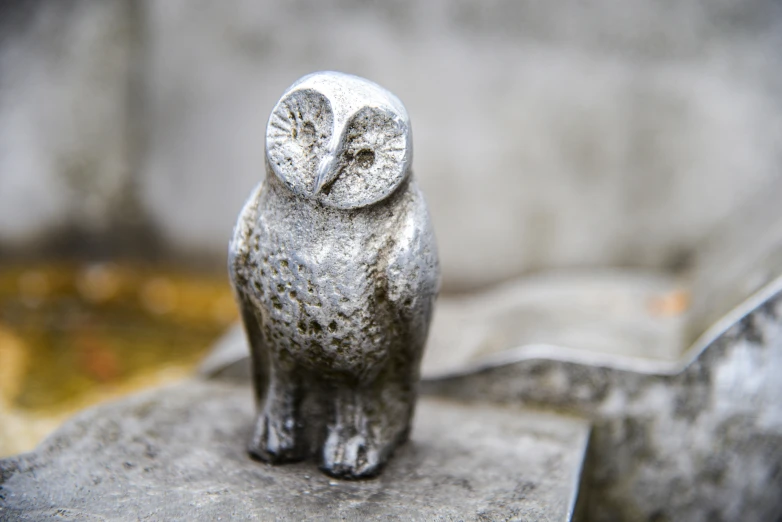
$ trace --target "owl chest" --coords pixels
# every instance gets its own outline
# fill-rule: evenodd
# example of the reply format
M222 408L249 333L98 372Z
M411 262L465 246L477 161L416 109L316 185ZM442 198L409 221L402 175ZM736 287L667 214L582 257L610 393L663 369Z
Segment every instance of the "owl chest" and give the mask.
M336 235L329 237L302 237L268 228L259 229L254 247L252 285L261 313L265 334L274 350L283 350L313 366L321 366L355 372L363 371L385 358L387 348L382 334L384 330L381 309L384 305L382 283L383 259L379 248L362 238Z
M257 280L256 289L260 283L267 299L275 310L277 301L281 304L313 306L323 308L350 301L360 300L372 284L371 278L378 270L378 254L368 242L354 237L308 238L271 230L262 230L258 236L258 245L255 263Z

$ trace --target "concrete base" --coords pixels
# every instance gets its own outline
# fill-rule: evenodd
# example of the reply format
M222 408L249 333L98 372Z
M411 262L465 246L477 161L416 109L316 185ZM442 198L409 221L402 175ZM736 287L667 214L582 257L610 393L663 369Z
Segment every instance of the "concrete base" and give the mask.
M175 387L154 391L85 411L68 422L31 453L0 461L0 520L283 520L572 520L589 431L585 421L494 406L425 399L419 403L411 441L401 448L383 473L376 479L354 482L336 480L323 475L312 461L275 467L251 460L244 449L255 412L249 387L215 382L189 381Z

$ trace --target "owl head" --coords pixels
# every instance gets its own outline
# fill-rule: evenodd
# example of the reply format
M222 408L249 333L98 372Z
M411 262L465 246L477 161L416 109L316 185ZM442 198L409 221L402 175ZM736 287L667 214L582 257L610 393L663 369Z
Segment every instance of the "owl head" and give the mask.
M266 155L269 168L280 181L298 196L317 201L326 206L343 209L353 209L371 205L389 196L409 175L412 153L412 136L407 112L398 98L377 84L356 76L335 72L317 72L301 78L286 91L274 108L268 122L266 137Z

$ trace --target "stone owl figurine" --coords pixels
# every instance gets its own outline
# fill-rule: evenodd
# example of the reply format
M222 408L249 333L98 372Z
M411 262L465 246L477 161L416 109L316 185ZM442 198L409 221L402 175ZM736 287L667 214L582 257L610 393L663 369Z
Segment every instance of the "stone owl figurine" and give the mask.
M388 91L366 79L335 72L319 72L301 78L284 93L269 117L266 138L266 178L251 195L240 214L229 249L230 276L251 348L255 387L260 411L249 446L250 455L275 464L318 456L322 470L335 477L360 478L376 475L398 445L407 439L416 398L420 363L439 283L439 265L434 235L424 199L411 174L412 138L408 114L400 101Z

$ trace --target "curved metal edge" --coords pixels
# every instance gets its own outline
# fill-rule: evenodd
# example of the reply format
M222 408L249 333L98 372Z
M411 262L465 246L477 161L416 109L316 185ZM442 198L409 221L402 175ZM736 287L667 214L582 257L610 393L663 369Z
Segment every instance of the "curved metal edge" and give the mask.
M422 377L422 381L431 382L447 379L464 377L496 368L533 360L564 362L651 375L674 375L682 372L691 364L723 334L782 290L782 276L779 276L751 295L718 320L694 341L679 359L674 361L665 361L583 351L560 345L538 344L521 345L478 360L460 369L431 374Z
M567 520L569 522L581 520L582 516L578 515L584 512L584 503L586 499L586 493L584 485L586 462L588 457L589 447L592 436L592 429L591 425L584 439L580 450L582 457L574 476L571 491L571 495L568 503Z
M695 361L706 349L731 328L782 291L782 274L759 289L715 322L698 337L683 354L679 361L681 366L678 372L682 371Z

